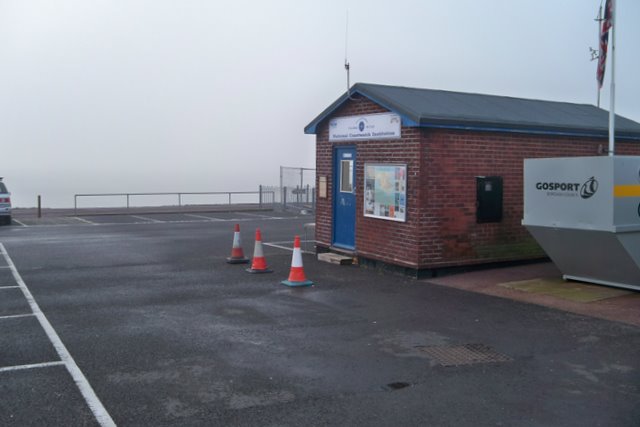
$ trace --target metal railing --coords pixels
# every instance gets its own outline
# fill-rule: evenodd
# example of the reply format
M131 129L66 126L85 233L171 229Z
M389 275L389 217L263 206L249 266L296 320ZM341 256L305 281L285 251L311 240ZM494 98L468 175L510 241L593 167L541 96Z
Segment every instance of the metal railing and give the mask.
M279 200L284 209L290 208L310 210L315 211L315 191L316 169L312 168L280 166L280 173Z
M183 196L196 196L211 195L216 196L225 195L228 201L227 205L232 205L232 196L237 195L253 195L257 196L257 204L261 209L265 205L273 206L275 203L275 191L263 190L261 185L259 191L244 191L222 192L160 192L138 193L98 193L74 194L74 212L77 212L78 206L78 198L85 197L122 197L126 198L126 209L131 208L131 198L137 196L177 196L177 207L183 207ZM203 205L210 205L208 204L200 204Z
M303 209L315 211L316 197L316 188L308 185L305 187L294 186L294 187L265 186L267 185L263 186L262 185L263 191L269 191L274 193L274 202L280 205L284 209L292 208L299 209Z
M315 212L315 205L316 199L315 188L308 185L305 187L296 187L294 188L282 187L282 203L284 208L291 207L302 209L309 209Z

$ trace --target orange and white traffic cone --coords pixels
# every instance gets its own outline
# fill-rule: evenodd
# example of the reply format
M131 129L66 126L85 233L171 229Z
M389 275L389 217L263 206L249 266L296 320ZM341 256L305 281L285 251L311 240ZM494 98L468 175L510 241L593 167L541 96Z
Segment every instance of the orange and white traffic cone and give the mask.
M262 245L262 241L260 229L258 227L255 234L255 242L254 253L251 267L245 270L248 272L256 274L263 273L269 273L274 272L267 267L266 260L264 256Z
M227 258L227 263L232 264L239 264L248 263L249 259L245 258L241 244L240 229L239 224L235 224L233 243L231 257Z
M280 282L284 285L292 287L309 286L313 285L312 281L306 279L303 267L302 256L300 244L300 237L296 235L294 241L294 245L292 259L292 263L288 280Z

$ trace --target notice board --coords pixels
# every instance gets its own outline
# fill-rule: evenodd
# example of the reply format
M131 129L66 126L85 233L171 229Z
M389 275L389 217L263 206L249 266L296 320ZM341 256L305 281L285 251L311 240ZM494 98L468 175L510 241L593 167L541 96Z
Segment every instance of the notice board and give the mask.
M406 222L406 184L407 168L406 164L377 164L365 163L364 216L402 222Z

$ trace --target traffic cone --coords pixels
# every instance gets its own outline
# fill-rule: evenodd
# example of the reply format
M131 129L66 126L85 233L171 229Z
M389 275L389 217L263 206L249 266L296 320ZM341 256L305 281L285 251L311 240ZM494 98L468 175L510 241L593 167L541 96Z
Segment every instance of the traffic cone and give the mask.
M249 259L245 258L241 244L240 229L239 224L235 224L234 235L231 257L227 258L227 263L232 264L239 264L248 263Z
M300 243L300 237L296 235L294 241L294 245L292 258L292 262L290 272L288 280L282 281L281 283L287 286L294 287L309 286L313 285L313 282L306 279L303 267L302 257Z
M258 227L255 234L255 242L254 253L251 267L245 270L248 272L256 274L263 273L269 273L274 272L268 268L266 262L263 251L262 245L262 241L260 229Z

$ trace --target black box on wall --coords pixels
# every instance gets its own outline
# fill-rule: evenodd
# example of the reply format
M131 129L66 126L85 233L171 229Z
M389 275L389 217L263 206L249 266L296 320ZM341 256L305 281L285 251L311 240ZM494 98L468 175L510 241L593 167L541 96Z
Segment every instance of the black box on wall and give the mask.
M502 220L503 203L503 182L502 177L498 176L476 177L477 196L476 205L477 206L476 217L478 223L499 222Z

